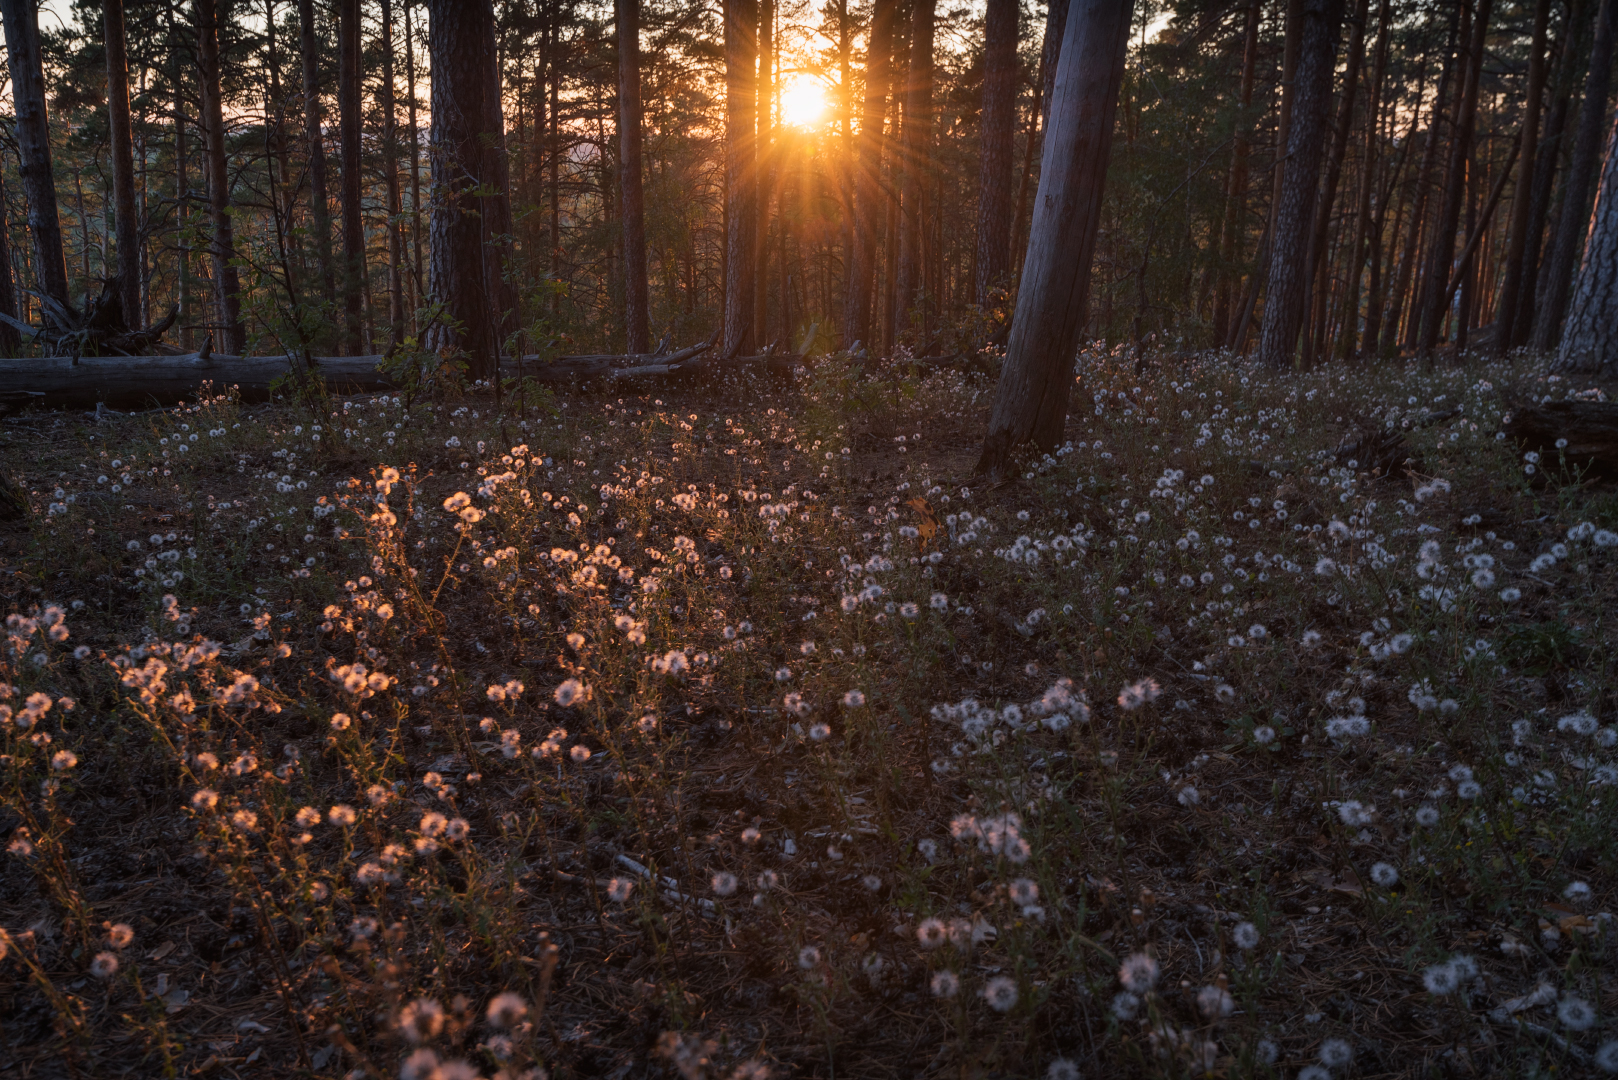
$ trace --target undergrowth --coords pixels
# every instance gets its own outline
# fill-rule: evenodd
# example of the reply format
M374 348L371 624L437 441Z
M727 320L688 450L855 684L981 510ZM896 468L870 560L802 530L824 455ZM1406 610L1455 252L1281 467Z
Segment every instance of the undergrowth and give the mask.
M4 537L9 634L1 662L0 1040L31 1075L610 1076L1571 1076L1618 1070L1613 906L1618 762L1610 623L1618 524L1613 497L1562 462L1523 456L1499 436L1503 389L1560 397L1576 390L1529 367L1333 368L1278 376L1220 354L1147 364L1100 352L1083 357L1066 444L991 490L969 475L991 385L953 371L910 376L832 356L786 387L745 384L566 396L544 411L515 400L370 397L245 406L231 395L104 422L38 412L6 421L10 466L35 494L32 520ZM1357 461L1371 431L1394 458Z

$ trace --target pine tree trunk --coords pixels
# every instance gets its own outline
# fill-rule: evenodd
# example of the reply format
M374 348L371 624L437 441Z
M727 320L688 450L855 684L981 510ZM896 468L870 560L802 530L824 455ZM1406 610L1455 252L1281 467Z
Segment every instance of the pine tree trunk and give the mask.
M1597 374L1605 378L1618 377L1618 124L1607 140L1607 148L1582 263L1570 300L1555 366L1560 370Z
M363 351L361 323L363 284L365 277L365 238L363 221L361 164L362 152L360 84L360 0L338 0L338 96L341 175L339 194L342 224L343 256L339 283L344 303L344 347L347 355L360 355Z
M726 231L725 296L722 355L727 358L754 352L754 306L756 294L754 259L756 248L756 74L758 11L756 0L724 0L726 115L725 166L726 196Z
M757 65L756 104L757 125L755 151L756 169L754 243L754 340L759 348L765 347L769 341L769 212L775 164L774 135L772 124L772 96L774 87L775 43L774 38L776 10L774 0L759 0L759 49Z
M1377 349L1380 354L1391 355L1396 351L1408 301L1410 310L1406 335L1408 348L1413 348L1419 328L1419 308L1411 294L1424 231L1439 143L1438 126L1447 109L1447 99L1453 71L1452 55L1455 43L1455 15L1452 14L1450 39L1444 53L1445 58L1432 110L1429 116L1421 163L1415 176L1410 221L1395 281ZM1417 126L1413 119L1411 131L1413 138Z
M1343 11L1343 0L1304 0L1294 99L1287 142L1287 165L1276 216L1258 357L1260 363L1280 368L1292 363L1308 300L1310 239L1325 142L1337 38Z
M896 269L896 306L899 318L908 322L912 309L922 300L925 290L924 242L929 224L929 200L933 137L932 101L935 0L912 0L909 61L907 71L901 183L902 187L898 263Z
M1071 0L1060 56L1030 238L1009 343L977 472L997 476L1005 474L1016 448L1028 444L1048 450L1060 442L1066 418L1076 352L1086 323L1091 264L1099 228L1103 193L1133 6L1131 0Z
M425 291L422 236L421 157L421 137L417 109L417 76L414 53L415 36L411 14L417 0L404 0L407 92L407 118L410 134L409 154L412 200L411 227L412 259L412 295L416 298L412 308L419 307Z
M388 264L390 348L404 337L406 316L403 264L402 214L400 180L398 173L398 140L396 116L394 53L392 0L381 0L383 69L379 95L383 127L383 165L387 204Z
M1574 0L1553 53L1559 55L1555 77L1548 77L1547 91L1552 97L1539 143L1524 261L1524 273L1515 325L1517 345L1529 345L1540 320L1538 308L1545 286L1545 242L1548 222L1553 236L1555 227L1549 220L1559 165L1566 156L1567 125L1575 82L1578 76L1580 34L1576 25L1585 13L1584 3Z
M1597 18L1596 28L1563 199L1563 206L1549 260L1542 316L1536 323L1531 345L1538 351L1549 351L1559 341L1574 276L1575 262L1591 220L1585 211L1600 154L1602 132L1605 127L1613 57L1615 25L1618 21L1618 0L1602 0Z
M136 203L133 146L123 0L103 0L103 26L107 84L107 99L116 240L117 276L115 288L120 300L122 322L127 327L138 329L142 326L140 298L141 258Z
M1373 51L1372 75L1366 107L1365 140L1359 198L1355 215L1355 225L1346 268L1346 286L1340 321L1339 343L1335 353L1345 359L1354 353L1359 328L1360 286L1367 239L1372 223L1372 194L1378 179L1378 157L1383 85L1385 78L1392 19L1391 0L1381 0L1378 13L1378 32Z
M1472 14L1471 36L1465 63L1465 79L1452 141L1450 165L1441 213L1436 223L1434 241L1427 260L1416 350L1419 355L1430 356L1438 343L1445 314L1447 285L1451 272L1454 247L1465 190L1466 163L1475 131L1479 84L1484 48L1493 0L1477 0L1476 10Z
M70 303L66 264L51 156L49 124L42 67L42 58L35 0L0 0L0 19L4 22L19 159L19 173L28 210L28 225L34 251L34 263L41 293L63 305ZM54 317L43 315L45 325L54 325Z
M429 62L433 73L430 105L432 121L431 152L432 208L429 230L429 288L431 301L442 309L426 343L441 355L458 353L465 358L472 379L497 380L499 352L514 303L504 279L505 238L509 235L511 218L492 0L429 0Z
M231 211L231 186L225 142L225 128L220 78L219 19L217 0L194 0L198 34L198 63L212 228L211 253L220 351L239 355L246 351L246 332L241 320L240 283L236 266Z
M1009 283L1012 159L1017 81L1018 0L987 0L985 20L977 216L974 303L986 309L991 303L991 290Z
M626 349L631 353L650 352L649 306L642 178L642 112L640 86L639 14L640 0L616 0L618 60L618 128L620 148L619 168L625 293Z
M298 296L300 273L304 268L300 251L293 250L296 181L293 177L286 137L285 109L276 36L276 18L277 0L265 0L265 38L264 61L269 77L266 98L265 152L270 174L269 190L278 246L286 276L286 286L290 295ZM274 174L279 170L279 182Z
M871 326L872 293L885 197L880 182L884 144L883 123L891 62L893 22L897 6L896 0L874 0L866 67L865 92L857 142L854 185L854 226L844 314L843 338L846 346L861 341L875 350L880 346L872 341Z
M1316 355L1316 342L1324 327L1325 293L1329 291L1329 253L1330 227L1344 160L1353 125L1354 110L1364 52L1364 34L1369 0L1359 0L1352 18L1345 73L1338 114L1324 168L1323 193L1318 197L1314 222L1310 235L1310 255L1306 267L1305 296L1314 299L1301 331L1304 342L1304 363L1311 363Z
M320 267L324 300L330 304L337 295L332 253L327 172L319 78L319 48L312 0L297 0L300 25L300 49L306 137L308 144L311 211L316 259Z
M192 301L189 176L189 152L185 106L184 67L180 51L176 50L173 55L174 63L171 74L174 90L174 143L176 214L179 235L176 242L178 292L180 340L181 347L189 350L193 343L192 325L196 319ZM167 26L171 40L175 35L172 7L165 13Z
M1523 326L1518 322L1523 291L1532 292L1532 277L1525 273L1525 259L1528 247L1528 234L1532 221L1532 206L1538 162L1539 124L1545 79L1545 50L1551 0L1537 0L1529 61L1527 95L1524 104L1520 154L1521 166L1514 196L1503 282L1491 350L1498 355L1521 343Z
M1054 79L1054 68L1059 61L1060 40L1065 25L1067 0L1049 0L1041 50L1028 124L1012 233L1013 247L1011 269L1019 270L1026 251L1028 203L1034 176L1034 163L1045 131L1049 85Z
M1226 185L1225 210L1220 241L1218 280L1216 284L1212 333L1216 345L1226 342L1231 329L1231 295L1238 282L1234 268L1241 258L1241 231L1245 213L1252 126L1250 113L1255 85L1259 30L1262 12L1262 0L1250 0L1245 21L1239 95L1240 109L1233 138L1232 158Z

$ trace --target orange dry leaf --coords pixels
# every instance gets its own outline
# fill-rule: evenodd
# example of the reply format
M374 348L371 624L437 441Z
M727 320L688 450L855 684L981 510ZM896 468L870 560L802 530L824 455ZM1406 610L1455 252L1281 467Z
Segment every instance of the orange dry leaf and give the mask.
M918 519L917 527L921 542L921 546L924 550L938 531L938 520L935 513L926 500L920 496L907 500L906 505L917 511Z

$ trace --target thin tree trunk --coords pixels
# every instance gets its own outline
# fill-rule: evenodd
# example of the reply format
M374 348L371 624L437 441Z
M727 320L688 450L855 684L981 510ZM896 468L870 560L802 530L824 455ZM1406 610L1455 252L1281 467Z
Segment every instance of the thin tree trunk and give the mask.
M324 300L329 304L337 297L331 243L331 231L319 77L319 49L312 0L297 0L300 25L300 50L304 105L304 116L309 158L310 197L316 259L320 267Z
M985 18L977 218L976 267L973 302L986 310L991 302L991 290L1007 283L1010 273L1012 151L1017 91L1018 0L988 0Z
M407 91L407 118L410 134L410 170L412 199L411 226L412 254L412 293L417 301L412 307L419 307L424 290L423 267L421 175L420 165L421 145L417 108L417 76L414 54L414 32L411 14L417 0L404 0ZM412 314L412 325L416 320Z
M176 243L180 338L181 348L191 349L193 341L192 325L196 319L192 299L189 176L189 149L187 137L184 86L184 71L180 49L173 52L174 63L171 75L174 88L174 143L176 204L179 236ZM170 39L176 41L172 7L165 13Z
M503 275L505 247L511 218L492 0L429 0L429 60L433 74L431 95L433 195L429 242L429 288L432 301L441 306L441 314L428 338L428 348L442 355L446 350L464 355L472 379L497 380L499 351L514 304Z
M1015 448L1028 444L1048 450L1062 440L1076 353L1086 323L1091 264L1100 223L1103 194L1133 6L1131 0L1071 0L1053 94L1052 121L1045 143L1030 239L1008 347L977 472L997 476L1008 470Z
M886 197L880 183L884 144L883 123L890 72L896 0L874 0L865 74L865 90L855 156L853 235L845 304L843 334L845 345L862 342L879 350L880 344L872 341L871 310L879 236Z
M265 153L270 175L269 192L274 213L278 244L285 257L288 293L295 297L299 294L299 271L303 270L301 252L292 252L296 185L292 173L286 137L285 108L275 30L277 0L265 0L266 32L264 57L269 76L266 105ZM275 175L278 166L279 184Z
M1457 53L1460 24L1469 27L1470 7L1451 8L1450 28L1435 103L1429 118L1420 170L1414 178L1416 187L1410 226L1399 268L1399 278L1392 294L1392 303L1380 348L1384 354L1394 353L1403 323L1403 343L1406 350L1414 350L1420 329L1421 305L1414 294L1415 271L1421 256L1421 242L1428 227L1427 212L1434 184L1434 171L1438 166L1439 126L1449 114L1448 94L1456 63L1460 64L1463 81L1465 67L1464 56Z
M935 0L912 0L910 42L903 137L901 217L899 227L899 257L896 272L896 305L900 318L907 319L925 294L924 240L929 226L929 189L933 136L932 98Z
M1381 0L1378 13L1378 32L1373 51L1373 68L1366 109L1365 141L1359 199L1355 217L1355 228L1347 265L1345 297L1341 313L1338 355L1345 359L1353 354L1359 329L1360 283L1367 239L1372 219L1372 194L1377 182L1377 173L1382 95L1387 63L1392 17L1390 0Z
M1445 311L1445 294L1464 195L1466 161L1475 130L1479 83L1484 47L1493 0L1478 0L1471 27L1471 38L1465 63L1465 79L1451 150L1451 160L1442 209L1427 263L1423 293L1417 351L1419 355L1430 356L1438 342Z
M1571 296L1555 366L1560 370L1594 373L1607 378L1618 377L1618 124L1607 140L1607 150L1580 271Z
M1605 126L1613 57L1615 24L1618 20L1618 0L1602 0L1597 18L1590 59L1556 235L1549 258L1542 317L1536 324L1531 345L1537 350L1548 351L1559 341L1574 275L1574 265L1591 220L1585 211L1591 184L1598 167L1602 133Z
M549 85L549 125L547 135L548 161L549 259L549 268L553 283L560 283L563 276L563 257L560 232L560 170L561 148L559 110L561 76L560 35L554 10L547 25ZM552 288L552 317L560 314L561 289Z
M1304 294L1311 301L1301 332L1304 343L1304 363L1312 362L1316 354L1316 340L1322 328L1325 292L1329 291L1328 256L1330 227L1344 160L1352 129L1360 72L1364 57L1364 33L1369 8L1367 0L1358 0L1351 20L1344 79L1338 114L1324 168L1323 192L1318 196L1314 222L1310 235Z
M1565 156L1567 125L1580 58L1580 26L1585 12L1582 0L1573 0L1555 50L1558 59L1555 78L1548 76L1547 91L1552 96L1539 144L1524 262L1524 273L1515 325L1519 345L1528 345L1540 320L1538 308L1545 284L1544 261L1546 232L1559 166ZM1556 225L1550 223L1552 234Z
M136 330L142 327L140 303L140 249L136 202L132 130L123 0L103 0L103 26L107 84L107 102L109 122L109 148L112 167L117 265L115 290L120 299L121 323Z
M1287 143L1287 165L1272 238L1272 253L1258 360L1274 368L1292 364L1309 292L1309 230L1314 220L1316 194L1324 150L1337 38L1344 0L1304 0L1294 101Z
M753 265L756 248L756 77L758 10L756 0L724 0L724 33L726 104L725 176L726 186L726 233L725 294L722 355L728 358L754 351L754 307L756 296Z
M1049 0L1034 91L1034 98L1031 106L1012 234L1015 248L1012 254L1012 270L1020 270L1027 243L1028 203L1033 181L1034 165L1048 122L1048 101L1055 68L1058 63L1062 35L1065 25L1068 0Z
M28 210L28 224L34 250L34 265L41 293L65 306L70 302L66 263L51 156L49 124L42 67L42 58L35 0L0 0L0 17L4 23L19 156L19 173ZM41 315L46 326L56 325L56 319L47 313Z
M398 171L398 144L396 114L392 0L381 0L383 69L379 93L383 127L383 165L387 205L388 262L390 349L405 336L406 308L404 284L401 192Z
M755 152L756 182L754 200L756 219L754 226L755 257L753 266L754 296L754 341L760 349L769 343L769 212L775 158L771 103L774 85L775 45L774 36L775 0L759 0L759 46L757 66L756 107L757 122Z
M1532 224L1532 209L1538 154L1539 125L1546 66L1545 56L1550 0L1538 0L1535 10L1520 152L1521 165L1514 197L1503 283L1491 350L1498 355L1524 342L1527 321L1519 319L1522 293L1532 293L1533 279L1525 270L1529 230Z
M1245 18L1239 97L1240 109L1233 138L1232 158L1226 186L1225 211L1220 242L1218 277L1215 293L1212 333L1215 344L1224 344L1230 331L1232 292L1238 281L1233 271L1241 256L1241 231L1245 210L1252 123L1250 113L1255 85L1259 30L1262 12L1262 0L1250 0Z
M362 329L362 294L366 274L361 172L360 0L338 0L338 97L341 168L340 204L342 223L343 259L340 286L344 303L344 344L347 355L359 355L363 352Z
M640 0L616 0L618 63L618 121L620 152L619 168L625 295L626 349L631 353L650 352L649 306L642 178L642 111L640 87L639 14Z
M209 193L212 221L211 253L217 315L222 351L239 355L246 351L246 332L241 320L240 283L236 266L231 215L231 195L220 80L219 21L217 0L195 0L199 46L198 55Z

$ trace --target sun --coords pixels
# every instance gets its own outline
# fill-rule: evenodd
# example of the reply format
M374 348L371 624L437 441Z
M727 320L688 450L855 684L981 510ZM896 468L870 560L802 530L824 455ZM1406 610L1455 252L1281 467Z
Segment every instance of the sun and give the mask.
M796 73L786 76L780 90L781 119L784 124L804 129L812 129L821 126L825 121L828 109L824 84L817 78L809 74Z

